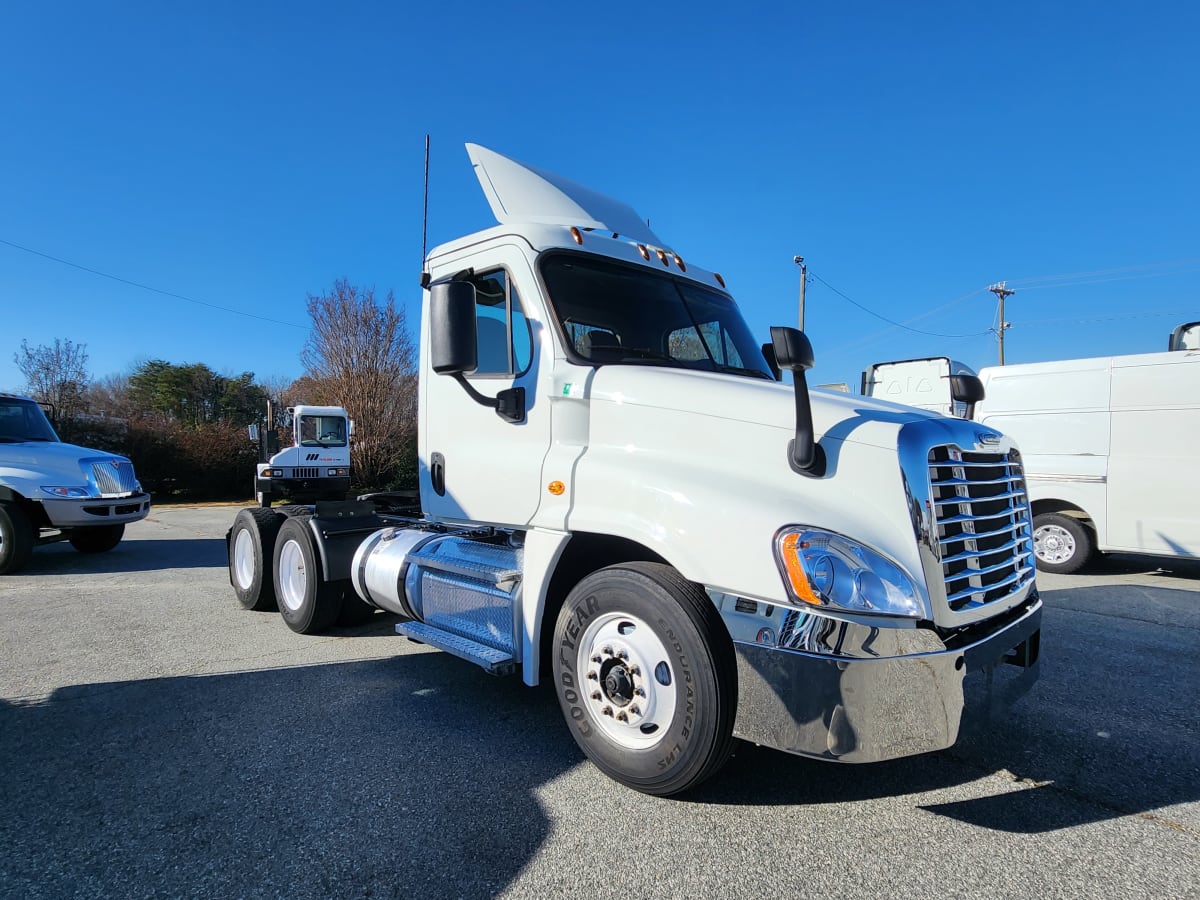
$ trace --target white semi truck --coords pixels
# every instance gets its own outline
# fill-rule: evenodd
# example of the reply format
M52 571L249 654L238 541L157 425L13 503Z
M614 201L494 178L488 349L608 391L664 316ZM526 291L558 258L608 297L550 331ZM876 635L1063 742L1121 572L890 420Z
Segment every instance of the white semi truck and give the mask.
M321 500L345 500L351 485L350 439L353 433L353 422L344 408L332 406L299 405L287 408L280 424L289 431L291 444L279 449L273 403L268 402L266 427L251 425L249 431L251 439L259 442L259 458L255 478L255 497L260 507L268 508L278 499L287 498L299 503Z
M294 631L315 632L349 611L378 608L402 615L398 633L471 661L491 673L516 673L530 686L552 678L568 728L586 755L610 777L647 794L676 795L713 774L727 759L735 737L809 757L847 762L881 760L946 748L958 738L967 677L1011 700L1036 678L1042 606L1033 580L1031 523L1019 453L1000 433L962 421L806 387L812 347L796 329L773 328L770 346L755 343L721 277L683 258L625 204L470 144L467 150L499 225L437 247L428 256L420 334L419 441L420 509L386 495L309 508L242 509L228 534L231 583L244 607L279 610ZM793 385L778 382L779 369L792 372Z
M106 552L119 545L126 524L143 519L149 513L151 498L141 487L130 460L123 456L63 443L37 402L28 397L0 392L0 575L16 573L27 565L35 545L66 540L83 553Z

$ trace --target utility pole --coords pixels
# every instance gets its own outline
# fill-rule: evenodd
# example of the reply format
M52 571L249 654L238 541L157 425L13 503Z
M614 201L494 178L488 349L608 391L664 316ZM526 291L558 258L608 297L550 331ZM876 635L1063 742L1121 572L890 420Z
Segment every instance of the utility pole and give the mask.
M796 255L793 260L800 268L799 301L799 307L798 326L800 331L804 332L805 322L805 292L807 269L802 256Z
M1004 353L1004 333L1010 327L1010 323L1006 322L1004 316L1004 308L1005 298L1017 292L1006 288L1006 280L989 286L988 290L996 295L999 302L997 335L998 335L999 357L999 365L1003 366L1005 362Z

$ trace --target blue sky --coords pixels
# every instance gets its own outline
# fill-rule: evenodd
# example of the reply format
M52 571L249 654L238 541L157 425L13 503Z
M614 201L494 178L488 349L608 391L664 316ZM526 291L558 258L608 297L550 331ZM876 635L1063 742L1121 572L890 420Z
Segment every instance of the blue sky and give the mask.
M1065 3L511 4L273 3L78 3L10 4L0 34L0 332L0 389L22 386L13 356L21 343L86 342L94 377L127 372L152 357L278 379L299 376L308 297L342 278L398 297L415 329L418 315L424 137L432 135L429 246L493 224L462 145L471 140L630 202L684 258L723 274L757 336L797 319L798 253L810 265L806 326L818 358L809 382L857 382L867 363L888 359L947 354L978 368L996 360L994 281L1008 280L1006 358L1010 362L1160 350L1174 324L1199 319L1200 231L1199 7L1193 3ZM153 293L16 248L11 244L193 300Z

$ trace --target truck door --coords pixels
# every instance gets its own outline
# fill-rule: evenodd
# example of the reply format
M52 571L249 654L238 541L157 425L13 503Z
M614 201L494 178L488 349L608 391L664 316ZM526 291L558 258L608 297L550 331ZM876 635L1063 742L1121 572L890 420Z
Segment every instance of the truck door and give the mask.
M526 419L515 423L500 418L495 411L474 401L454 379L424 370L420 388L422 432L420 444L422 502L427 515L446 520L517 526L527 525L536 511L541 498L540 472L549 446L550 424L546 390L539 391L539 380L550 375L540 363L539 343L545 332L529 313L535 282L529 265L517 247L489 248L486 266L479 264L471 275L462 277L475 285L479 368L466 379L480 393L492 398L505 388L524 387ZM459 265L471 266L470 258Z
M1111 447L1108 473L1109 535L1112 548L1178 556L1200 556L1200 512L1195 501L1195 477L1200 468L1200 351L1165 353L1115 358L1112 373Z

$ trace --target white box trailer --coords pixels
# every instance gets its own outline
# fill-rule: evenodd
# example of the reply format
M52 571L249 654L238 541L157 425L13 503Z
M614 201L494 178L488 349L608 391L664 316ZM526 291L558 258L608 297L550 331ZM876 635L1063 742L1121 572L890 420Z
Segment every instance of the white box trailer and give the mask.
M1178 557L1200 557L1200 510L1194 489L1200 470L1200 350L1180 351L983 368L979 374L986 396L976 407L974 420L1011 436L1021 449L1035 521L1035 550L1039 566L1047 571L1072 572L1084 565L1096 551L1141 553Z

